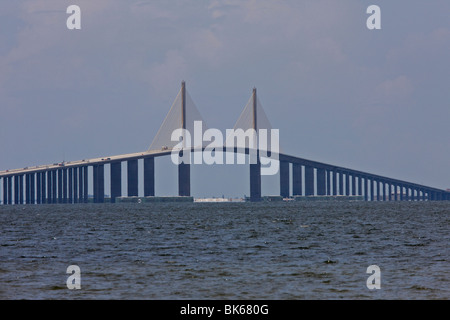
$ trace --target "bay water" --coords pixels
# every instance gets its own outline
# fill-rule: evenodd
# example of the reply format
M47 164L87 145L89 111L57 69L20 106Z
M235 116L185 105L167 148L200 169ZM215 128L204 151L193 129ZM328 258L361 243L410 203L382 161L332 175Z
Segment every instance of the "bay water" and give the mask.
M330 202L192 203L34 205L0 206L0 299L6 299L229 299L270 300L340 299L450 299L450 202ZM80 289L69 289L67 267L78 265ZM378 289L370 289L368 284L374 283L368 266L379 267Z

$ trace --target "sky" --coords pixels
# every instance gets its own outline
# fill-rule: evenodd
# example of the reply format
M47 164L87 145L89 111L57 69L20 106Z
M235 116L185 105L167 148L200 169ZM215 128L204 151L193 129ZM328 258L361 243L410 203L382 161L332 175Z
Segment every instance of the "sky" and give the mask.
M450 188L450 3L446 0L411 1L361 0L226 0L222 1L180 0L163 1L101 0L17 0L0 2L0 170L145 151L150 145L178 93L182 81L209 127L224 130L233 127L256 86L260 101L273 127L280 130L280 145L286 154L443 189ZM249 194L249 166L202 166L192 166L192 192L194 196L241 196ZM169 157L156 160L156 195L173 195L177 193L177 172ZM81 30L68 30L66 23L70 15L65 10L74 3L81 8ZM381 8L381 30L368 30L366 23L370 15L366 11L371 4ZM263 194L279 193L278 178L274 176L262 179Z

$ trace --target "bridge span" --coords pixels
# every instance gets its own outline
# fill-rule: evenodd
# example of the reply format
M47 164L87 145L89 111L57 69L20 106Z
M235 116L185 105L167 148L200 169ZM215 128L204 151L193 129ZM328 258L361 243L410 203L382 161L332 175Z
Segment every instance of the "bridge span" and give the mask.
M139 161L143 161L143 181L144 197L155 197L155 158L170 155L172 147L159 147L142 152L34 166L18 169L0 171L0 204L8 205L17 204L26 204L85 203L90 202L88 190L93 190L93 203L105 203L105 166L109 167L110 181L108 189L112 202L123 195L122 184L122 163L126 163L126 188L128 197L139 197ZM285 154L280 152L278 156L279 162L279 185L280 195L284 198L299 196L307 197L320 196L357 196L366 201L450 201L450 192L441 189L320 162ZM178 196L184 197L191 196L191 164L178 164ZM257 164L250 164L250 201L261 201L261 163L258 158ZM184 81L178 97L180 112L175 102L168 115L174 114L180 122L178 127L186 129L189 110L186 106L187 97ZM255 88L252 97L244 111L248 110L249 126L256 130L263 128L258 124L264 121L265 115L258 105ZM160 129L152 145L157 141L164 130ZM193 147L190 151L201 151ZM224 146L222 152L228 151ZM233 152L238 154L236 147ZM249 154L249 148L244 151Z
M0 171L0 196L3 204L88 203L88 189L91 184L93 192L93 202L102 204L105 200L105 166L109 166L110 174L109 194L111 195L111 202L115 202L115 198L123 196L122 187L122 163L125 162L127 170L126 193L129 197L138 196L139 182L138 161L143 161L143 175L144 197L155 196L155 158L170 155L171 150L151 151L58 163L12 170ZM279 180L280 195L284 198L296 196L362 196L365 201L429 201L450 200L450 193L444 190L347 168L280 153L279 158L280 163ZM250 164L250 201L262 200L261 187L260 161L256 164ZM178 196L191 196L190 164L180 164L178 172ZM89 176L93 177L92 181L87 180ZM222 152L227 152L225 146Z

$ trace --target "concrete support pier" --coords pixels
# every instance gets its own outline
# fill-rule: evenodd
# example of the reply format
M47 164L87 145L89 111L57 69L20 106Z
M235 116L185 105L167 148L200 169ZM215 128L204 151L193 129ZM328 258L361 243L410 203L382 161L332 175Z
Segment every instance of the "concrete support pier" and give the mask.
M104 203L104 165L100 164L98 165L94 165L93 168L93 181L94 199L94 203Z
M250 164L250 200L253 201L260 201L261 199L261 168L259 160L257 164Z
M84 167L79 167L78 170L78 202L80 203L84 203L84 189L83 191L84 183L83 175L84 173Z
M6 177L4 178L3 179L3 204L8 204L8 180L7 182L8 178Z
M356 177L353 173L352 178L352 184L351 195L357 195L356 181Z
M149 158L144 158L144 196L146 197L151 196L155 196L155 162L153 157Z
M310 166L305 166L305 196L313 196L314 194L314 168Z
M344 182L343 174L342 172L338 172L339 178L339 185L338 189L339 187L338 195L344 195L344 187L343 180Z
M24 204L24 175L19 175L19 204Z
M111 203L115 203L116 201L116 197L121 197L122 195L122 173L121 169L122 167L122 163L120 162L114 162L110 164L110 185Z
M317 195L326 195L326 173L325 169L320 168L318 169L317 170Z
M47 203L46 202L46 189L47 191L46 184L46 174L45 172L41 172L40 174L41 186L41 191L40 193L41 199L40 203L43 204Z
M128 197L137 196L138 196L138 160L128 160L127 163L127 171L128 193Z
M68 184L68 178L67 174L68 169L67 168L63 168L65 169L62 169L63 183L63 191L62 189L63 197L63 202L64 204L68 203L68 188L67 190Z
M7 185L8 191L8 199L7 201L9 205L11 205L13 200L12 185L13 176L12 178L11 176L7 178L8 182L8 187Z
M74 203L78 203L79 202L78 189L78 169L79 168L75 167L73 169L73 201Z
M73 203L73 168L68 168L68 203Z
M331 188L332 172L330 170L326 170L326 195L330 196L331 194Z
M63 171L62 169L58 169L57 171L58 189L57 194L58 192L58 203L63 203L63 187L62 189L63 183Z
M345 179L346 183L345 181L345 186L346 192L345 190L345 195L348 196L350 195L350 177L348 172L346 172L345 175L346 178Z
M51 172L52 190L52 203L55 204L57 203L57 172L56 170L52 170Z
M14 176L14 204L19 204L19 176Z
M281 161L280 162L280 195L284 198L288 198L290 194L290 187L289 182L290 184L289 173L290 173L289 166L289 162Z
M38 204L42 204L42 181L41 176L42 178L42 174L41 172L37 172L36 175L36 203Z
M191 192L190 191L190 164L186 164L182 163L178 165L178 187L179 191L178 194L181 198L181 196L189 197Z
M31 204L35 204L36 202L36 195L35 197L36 191L36 185L35 183L36 175L37 174L33 173L31 174L30 175L30 202Z
M333 171L333 177L332 186L333 192L332 190L332 195L338 195L337 188L337 182L338 176L337 171Z
M29 174L25 174L25 203L27 204L31 204L31 182L30 184L31 179L31 175Z
M301 165L297 163L293 163L293 171L292 176L293 174L293 196L297 196L295 195L301 196L302 194L302 167Z
M83 190L84 194L83 199L84 199L84 203L88 203L88 166L84 166L86 167L83 167L83 176L84 174L83 181Z

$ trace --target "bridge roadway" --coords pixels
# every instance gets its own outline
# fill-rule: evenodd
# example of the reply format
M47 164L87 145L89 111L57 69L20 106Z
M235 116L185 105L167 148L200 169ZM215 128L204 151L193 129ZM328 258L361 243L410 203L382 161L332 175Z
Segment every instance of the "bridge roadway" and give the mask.
M127 182L128 196L138 196L138 160L144 159L144 196L155 196L154 165L154 158L170 155L172 151L168 149L164 150L148 151L105 157L64 162L18 169L0 171L0 191L0 197L3 204L16 204L71 203L88 202L88 167L93 167L93 182L94 202L104 202L104 165L109 163L111 176L110 190L112 203L118 197L122 196L121 163L127 161ZM450 192L436 188L324 163L284 154L279 154L280 166L280 195L287 199L290 195L311 196L317 195L322 196L363 196L365 201L403 201L407 200L422 201L450 200ZM250 200L255 201L261 200L261 163L250 164ZM179 196L190 196L190 164L180 164L178 168L178 182ZM191 150L198 151L198 147ZM238 152L235 147L234 153ZM247 155L250 150L246 149Z

